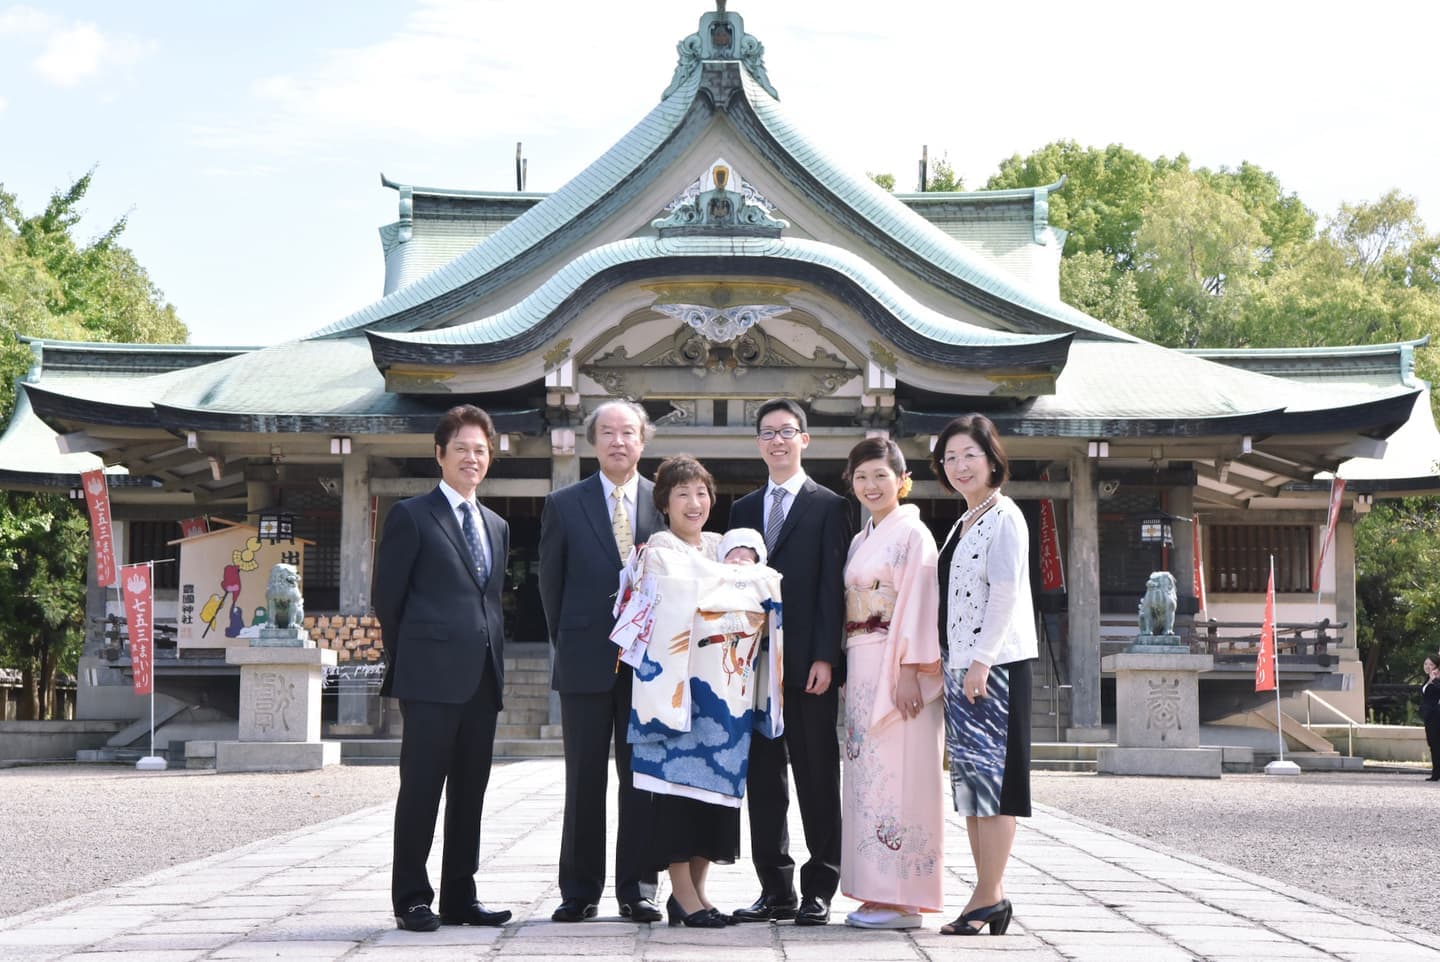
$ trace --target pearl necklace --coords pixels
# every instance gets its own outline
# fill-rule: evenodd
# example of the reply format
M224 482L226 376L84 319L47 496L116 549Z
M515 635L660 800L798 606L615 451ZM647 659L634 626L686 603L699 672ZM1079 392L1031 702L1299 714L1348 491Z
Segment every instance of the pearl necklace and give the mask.
M994 503L1000 492L997 488L984 500L978 505L963 512L960 518L960 524L963 526L973 518L984 512L990 505Z

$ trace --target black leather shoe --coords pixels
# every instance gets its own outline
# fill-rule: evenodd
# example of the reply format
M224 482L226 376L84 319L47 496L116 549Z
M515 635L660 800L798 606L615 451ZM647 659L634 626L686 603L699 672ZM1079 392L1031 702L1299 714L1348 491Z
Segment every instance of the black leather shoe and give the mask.
M447 925L462 925L499 926L510 920L512 916L511 910L490 911L482 903L474 902L459 912L454 914L442 912L440 916L441 923Z
M427 905L422 904L409 907L406 911L395 916L397 928L409 931L426 932L434 931L439 928L441 921Z
M793 897L783 900L762 894L756 901L746 908L737 909L731 916L734 922L763 922L782 921L795 918L797 905L796 901Z
M650 898L641 898L631 902L621 902L620 907L620 917L639 923L651 923L661 921L662 913Z
M813 926L824 925L828 923L830 914L828 901L817 896L806 896L795 913L794 920L796 925L807 926Z
M563 900L552 914L552 921L568 923L578 923L596 916L599 907L594 903L590 903L578 898L568 898Z

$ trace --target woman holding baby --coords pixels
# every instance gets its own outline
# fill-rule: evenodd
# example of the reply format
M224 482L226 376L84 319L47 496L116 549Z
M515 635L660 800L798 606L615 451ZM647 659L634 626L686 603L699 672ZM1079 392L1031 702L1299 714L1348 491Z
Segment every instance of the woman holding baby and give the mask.
M740 817L751 733L775 738L783 724L771 673L777 670L780 642L769 614L779 597L779 574L765 566L765 544L757 532L739 528L724 537L704 530L716 495L713 477L696 459L681 455L662 462L654 479L654 502L667 521L667 530L655 533L636 555L622 582L628 585L618 625L640 625L641 653L625 652L636 666L629 731L634 788L654 793L653 865L669 872L672 892L666 907L670 925L716 928L732 923L710 902L704 887L710 864L733 864L740 850Z

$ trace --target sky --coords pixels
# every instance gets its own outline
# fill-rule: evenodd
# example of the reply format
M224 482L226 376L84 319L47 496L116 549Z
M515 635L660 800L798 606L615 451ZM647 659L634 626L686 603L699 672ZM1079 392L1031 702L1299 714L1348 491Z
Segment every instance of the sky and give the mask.
M242 3L80 0L13 5L0 0L0 186L37 214L52 193L94 168L78 240L87 240L126 216L123 238L200 344L263 345L303 336L380 298L384 267L377 228L397 219L397 197L379 178L428 187L513 191L515 143L524 142L530 191L555 191L620 138L658 102L676 63L675 44L693 31L714 0L625 0L609 5L563 0L246 0ZM940 3L915 0L731 0L729 8L765 46L765 64L789 116L821 150L856 173L893 172L899 190L914 190L920 147L949 160L969 188L982 188L1003 159L1063 138L1098 147L1117 142L1148 157L1187 155L1195 166L1235 167L1246 160L1268 170L1322 218L1346 202L1372 201L1393 188L1415 197L1430 230L1440 230L1440 132L1434 40L1440 33L1440 6L1418 2L1118 2Z

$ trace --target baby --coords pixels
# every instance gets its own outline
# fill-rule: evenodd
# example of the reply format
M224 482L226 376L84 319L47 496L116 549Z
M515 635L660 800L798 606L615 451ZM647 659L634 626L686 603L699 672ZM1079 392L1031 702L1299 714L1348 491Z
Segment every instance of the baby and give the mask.
M749 565L766 564L767 554L763 538L757 530L750 528L736 528L727 532L720 542L719 553L724 563Z

